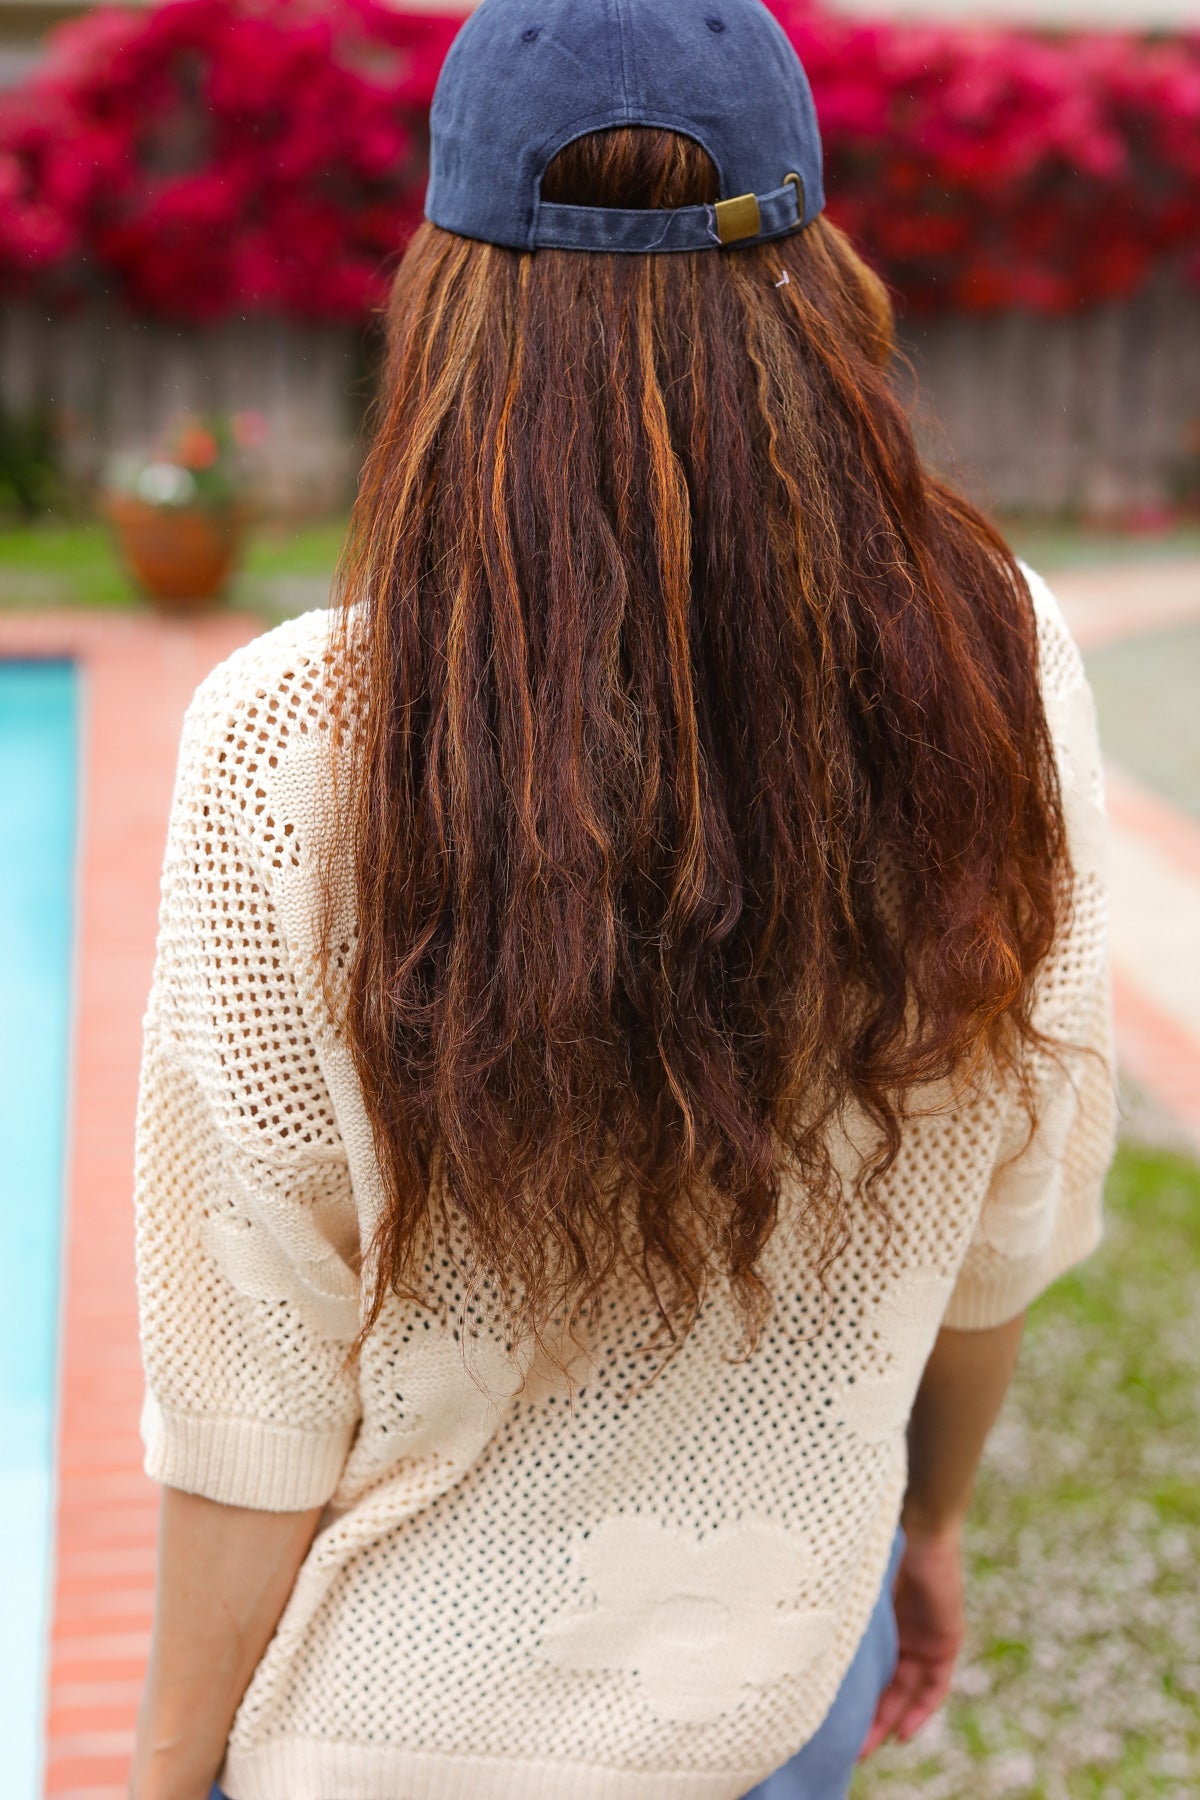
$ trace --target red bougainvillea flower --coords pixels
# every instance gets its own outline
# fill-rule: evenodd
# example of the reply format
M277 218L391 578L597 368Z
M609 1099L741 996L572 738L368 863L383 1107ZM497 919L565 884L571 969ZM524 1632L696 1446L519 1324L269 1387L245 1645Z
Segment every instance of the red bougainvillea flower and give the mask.
M407 14L383 0L173 0L138 12L102 7L57 31L45 62L25 86L0 97L0 289L64 298L104 289L141 311L200 322L251 311L359 323L383 300L389 273L423 210L430 96L462 12ZM806 63L823 125L830 215L852 233L909 310L1030 308L1054 313L1131 293L1168 260L1200 273L1200 35L1058 34L865 20L823 11L809 0L768 0Z

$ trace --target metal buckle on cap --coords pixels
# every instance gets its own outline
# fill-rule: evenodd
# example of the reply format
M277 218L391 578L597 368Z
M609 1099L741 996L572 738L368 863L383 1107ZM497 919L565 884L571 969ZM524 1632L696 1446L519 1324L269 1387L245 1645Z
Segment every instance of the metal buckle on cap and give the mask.
M784 185L792 184L796 191L798 222L803 222L806 204L803 181L796 172L788 172L784 178Z
M716 202L714 207L717 234L722 245L757 236L762 228L758 198L751 192L742 195Z

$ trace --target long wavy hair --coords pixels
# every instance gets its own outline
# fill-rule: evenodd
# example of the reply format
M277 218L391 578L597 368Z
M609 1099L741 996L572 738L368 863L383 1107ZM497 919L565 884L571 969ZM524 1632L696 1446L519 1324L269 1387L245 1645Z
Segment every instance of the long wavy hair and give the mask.
M341 705L351 750L343 846L352 855L356 926L340 1011L373 1129L388 1200L374 1244L372 1325L389 1292L421 1298L434 1216L453 1217L477 1278L502 1297L515 1331L579 1323L613 1277L637 1282L666 1343L678 1347L714 1282L726 1283L751 1348L771 1307L759 1264L787 1191L822 1280L846 1243L853 1207L869 1205L924 1084L1022 1063L1034 975L1061 924L1069 875L1053 756L1039 691L1032 599L1007 544L969 503L923 469L890 376L894 326L886 292L834 225L824 221L765 245L691 254L518 253L421 226L394 280L381 396L341 575ZM702 148L675 133L634 127L585 136L561 151L544 178L544 197L581 204L674 206L716 199L717 174ZM848 1186L832 1167L829 1126L850 1110L874 1123L879 1149Z

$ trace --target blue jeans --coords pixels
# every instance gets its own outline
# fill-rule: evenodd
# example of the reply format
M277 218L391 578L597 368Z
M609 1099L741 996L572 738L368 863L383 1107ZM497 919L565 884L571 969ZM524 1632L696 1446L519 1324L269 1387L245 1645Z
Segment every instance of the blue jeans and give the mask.
M897 1653L897 1632L893 1603L893 1587L904 1541L898 1528L884 1584L854 1658L843 1679L830 1710L814 1736L790 1760L744 1796L744 1800L844 1800L879 1697L894 1673ZM227 1800L215 1785L208 1800Z
M813 1737L791 1759L745 1796L743 1800L845 1800L859 1755L873 1719L878 1699L895 1672L898 1644L892 1591L904 1545L903 1531L897 1527L888 1569L875 1607L854 1658L841 1683L829 1712Z

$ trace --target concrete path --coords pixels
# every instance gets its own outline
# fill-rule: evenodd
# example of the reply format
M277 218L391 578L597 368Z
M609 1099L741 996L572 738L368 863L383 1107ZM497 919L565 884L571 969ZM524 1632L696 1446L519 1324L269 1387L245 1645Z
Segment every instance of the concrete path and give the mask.
M1053 571L1047 576L1085 653L1096 694L1108 764L1112 919L1118 1043L1123 1069L1199 1148L1200 1144L1200 558Z

